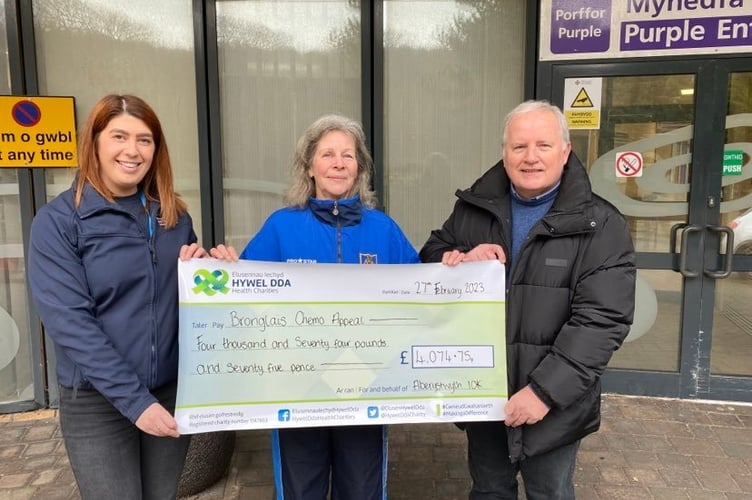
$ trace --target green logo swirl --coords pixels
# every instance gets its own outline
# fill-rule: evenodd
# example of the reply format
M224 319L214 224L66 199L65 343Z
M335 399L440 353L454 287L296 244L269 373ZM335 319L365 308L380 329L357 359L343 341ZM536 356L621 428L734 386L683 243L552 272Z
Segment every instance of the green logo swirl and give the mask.
M230 290L226 285L229 280L229 274L224 270L217 270L211 271L204 269L199 269L194 273L193 277L194 283L197 285L191 290L196 294L203 293L209 296L213 296L217 293L227 294Z

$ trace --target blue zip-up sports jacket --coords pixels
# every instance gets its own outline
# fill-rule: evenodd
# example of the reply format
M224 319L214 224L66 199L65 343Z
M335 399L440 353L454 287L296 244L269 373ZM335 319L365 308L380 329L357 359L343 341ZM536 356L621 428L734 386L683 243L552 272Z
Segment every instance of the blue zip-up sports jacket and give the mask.
M65 387L97 390L133 423L149 405L157 401L149 391L177 379L178 356L178 309L177 262L181 245L197 241L189 214L182 215L174 228L167 229L157 224L158 203L150 203L154 232L152 237L130 212L106 200L87 184L79 208L74 205L74 188L69 189L41 208L32 223L28 262L28 278L34 301L46 332L55 343L58 382Z
M282 262L366 264L394 264L419 262L417 253L396 223L384 213L377 210L363 207L358 197L336 201L311 198L305 208L283 208L271 214L258 232L251 240L240 255L240 259ZM380 474L374 476L370 473L351 480L354 488L366 487L365 491L383 491L385 499L387 466L386 437L383 433L384 449ZM286 498L285 487L282 480L282 446L278 430L272 430L273 463L277 500ZM324 461L318 442L314 440L305 454L302 449L308 446L301 443L296 444L295 456L309 455ZM368 446L373 446L373 438L361 439L363 430L349 434L350 453L357 450L362 443L369 442ZM347 461L348 452L335 460ZM381 484L363 484L376 478ZM296 467L307 467L306 462L300 461ZM368 468L377 466L369 463ZM331 286L343 286L338 283Z
M383 212L362 206L359 197L334 201L311 198L306 208L284 208L272 213L259 231L251 240L240 255L240 259L282 262L388 264L420 262L417 253L397 224Z

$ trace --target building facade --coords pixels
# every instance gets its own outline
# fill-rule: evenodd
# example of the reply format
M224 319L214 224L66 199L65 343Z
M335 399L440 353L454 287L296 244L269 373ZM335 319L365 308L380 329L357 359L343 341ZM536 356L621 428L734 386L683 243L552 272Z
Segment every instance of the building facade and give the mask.
M455 189L466 187L500 157L502 118L514 105L527 98L546 98L564 108L572 129L573 148L588 167L594 190L611 201L628 217L638 253L637 313L632 334L614 357L605 376L606 390L619 393L752 402L752 255L752 222L744 216L752 204L752 4L749 0L679 0L659 3L642 0L370 0L177 0L113 2L106 0L0 0L0 96L73 96L77 120L82 121L95 101L107 93L134 93L146 99L159 113L169 142L178 190L188 203L204 246L225 242L242 248L271 211L280 207L296 138L317 116L334 111L363 121L376 166L375 186L382 208L397 220L417 249L452 210ZM56 405L55 359L27 293L24 263L30 223L37 209L72 184L73 168L6 167L0 160L0 413ZM0 141L0 153L11 146Z

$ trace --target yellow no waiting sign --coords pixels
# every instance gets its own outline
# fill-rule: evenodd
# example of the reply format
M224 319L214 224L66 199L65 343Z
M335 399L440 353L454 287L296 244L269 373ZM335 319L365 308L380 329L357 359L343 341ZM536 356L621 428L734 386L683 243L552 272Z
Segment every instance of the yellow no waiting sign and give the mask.
M0 96L0 167L22 168L39 167L78 167L74 97L24 96Z

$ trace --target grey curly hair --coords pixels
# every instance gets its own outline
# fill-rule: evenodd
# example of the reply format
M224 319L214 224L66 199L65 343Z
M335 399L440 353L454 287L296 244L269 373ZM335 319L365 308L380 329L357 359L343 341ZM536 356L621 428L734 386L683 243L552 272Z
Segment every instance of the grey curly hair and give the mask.
M291 168L292 182L285 194L285 201L288 205L301 208L306 206L310 197L315 195L315 184L308 171L311 166L314 155L319 142L323 136L332 131L341 131L351 136L355 140L356 157L358 168L358 173L351 191L345 197L359 195L364 206L371 207L376 206L376 194L371 188L373 172L373 161L365 142L365 136L361 123L344 116L331 114L322 116L310 125L298 140Z

